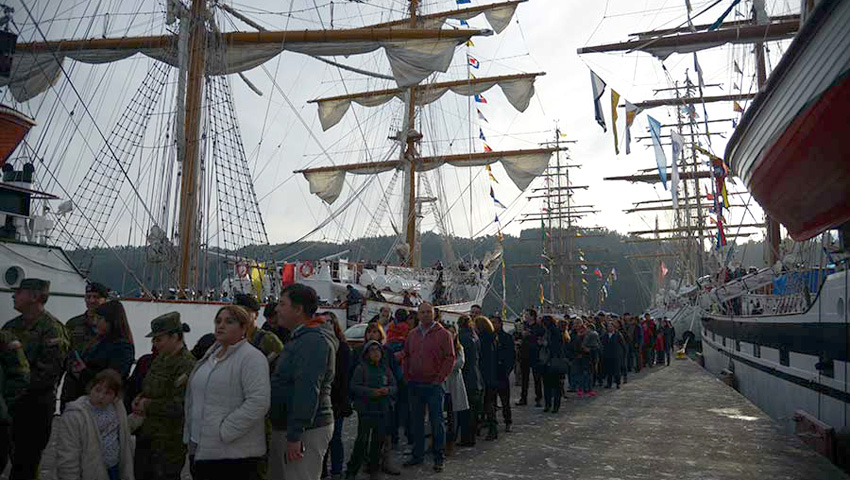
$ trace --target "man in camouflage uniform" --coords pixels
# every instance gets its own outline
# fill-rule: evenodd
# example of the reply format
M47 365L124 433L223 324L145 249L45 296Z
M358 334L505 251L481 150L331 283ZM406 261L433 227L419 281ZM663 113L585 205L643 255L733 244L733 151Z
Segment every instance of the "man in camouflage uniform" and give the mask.
M70 369L75 363L77 356L81 356L92 341L97 335L95 328L95 313L98 307L104 304L108 297L108 288L101 283L89 283L86 288L85 298L86 312L70 319L65 326L70 338L70 349L66 363L67 370L70 374ZM61 394L61 410L64 411L65 405L85 394L86 385L82 382L78 376L66 374Z
M29 384L30 370L21 342L17 340L10 331L0 331L0 471L4 470L7 464L11 447L11 432L12 418L10 413L19 397L24 393Z
M187 449L183 443L184 395L195 361L183 342L184 327L177 312L171 312L156 318L151 322L151 331L146 337L152 337L152 341L158 352L143 383L142 392L133 402L133 411L145 417L142 425L136 433L137 438L134 465L136 480L179 480L184 465Z
M270 369L270 373L273 372L278 358L283 348L283 343L273 331L266 329L257 328L256 321L261 307L254 296L240 293L235 296L234 304L243 307L248 313L251 319L249 326L246 332L246 338L250 344L262 352L266 357L269 363ZM265 480L268 476L268 448L262 460L258 464L258 474L261 480ZM270 419L267 413L265 422L266 444L269 445L271 440L272 427Z
M23 280L13 294L14 308L22 314L7 323L2 329L15 336L21 343L30 368L30 385L16 402L12 414L12 471L9 480L30 480L36 478L42 453L48 442L55 408L57 386L64 371L64 361L68 352L69 340L63 325L44 308L49 296L49 281L31 278Z

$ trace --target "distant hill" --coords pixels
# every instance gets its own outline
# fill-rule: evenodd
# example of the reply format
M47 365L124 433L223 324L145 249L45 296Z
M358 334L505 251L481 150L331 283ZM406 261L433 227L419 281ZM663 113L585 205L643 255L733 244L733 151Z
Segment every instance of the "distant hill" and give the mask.
M616 267L617 275L601 308L606 310L640 312L647 308L659 277L661 261L669 271L666 280L674 279L678 274L678 262L675 256L654 257L663 251L667 255L674 251L670 243L623 243L629 238L612 231L597 233L584 232L584 236L573 238L575 251L584 251L584 263L575 258L574 264L563 266L564 272L573 271L576 281L573 289L576 302L590 309L598 308L603 279ZM173 272L163 267L146 266L147 249L139 247L118 247L111 249L94 249L70 252L71 257L95 281L99 281L129 297L139 293L135 277L150 289L163 290L172 285ZM523 230L519 237L506 235L503 240L506 267L506 296L510 308L518 312L524 307L539 304L539 284L544 284L546 298L551 299L549 276L537 266L516 266L541 264L542 233L540 229ZM382 261L392 249L396 237L373 237L340 244L325 242L307 242L250 247L237 253L241 256L269 261L315 260L348 250L345 256L352 261ZM447 240L431 232L422 236L422 265L431 265L445 258L449 244L457 259L479 259L496 247L497 240L494 236L473 239L454 237ZM210 254L203 277L211 288L219 285L229 272L219 257ZM761 266L761 243L751 243L740 247L737 255L745 266ZM491 291L484 302L485 311L495 311L499 308L502 289L501 274L497 273L493 278ZM586 265L587 288L582 288L581 263ZM565 299L569 299L569 285L560 285L561 293ZM597 267L603 277L594 274ZM393 254L388 261L397 260Z

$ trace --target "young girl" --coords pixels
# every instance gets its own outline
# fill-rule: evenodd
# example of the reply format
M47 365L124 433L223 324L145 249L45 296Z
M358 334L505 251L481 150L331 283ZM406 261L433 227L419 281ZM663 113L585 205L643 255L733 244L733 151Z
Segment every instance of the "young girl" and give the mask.
M397 385L393 374L387 364L382 361L384 353L382 344L372 340L365 344L360 364L356 368L351 380L350 387L358 414L358 432L346 474L347 478L355 478L361 466L367 458L373 478L379 477L381 471L379 463L382 446L388 425L388 415L391 411L391 405L397 390Z
M120 374L114 370L106 369L97 374L92 382L89 394L69 403L57 424L56 441L56 467L58 480L133 480L133 458L126 412L120 396L122 384Z

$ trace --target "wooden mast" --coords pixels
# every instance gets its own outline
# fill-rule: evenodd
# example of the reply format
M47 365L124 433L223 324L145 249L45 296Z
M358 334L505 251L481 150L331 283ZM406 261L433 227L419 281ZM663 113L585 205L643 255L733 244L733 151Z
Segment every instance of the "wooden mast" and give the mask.
M184 297L197 280L198 236L199 183L200 123L203 98L203 88L205 69L206 30L205 25L206 0L193 0L190 16L189 61L185 111L185 155L181 171L179 234L180 249L178 279L179 294Z
M416 142L418 135L414 135L415 119L416 89L412 86L408 91L408 99L406 129L405 133L406 139L406 146L404 157L409 164L407 192L406 231L406 238L409 249L408 256L408 266L417 266L417 247L416 243L417 229L416 186ZM415 30L417 23L418 0L410 0L409 10L410 14L410 28Z

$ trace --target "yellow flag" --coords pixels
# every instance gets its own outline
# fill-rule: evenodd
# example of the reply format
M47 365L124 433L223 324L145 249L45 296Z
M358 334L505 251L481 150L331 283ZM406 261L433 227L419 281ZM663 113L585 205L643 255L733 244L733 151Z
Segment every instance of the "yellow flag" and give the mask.
M567 137L567 134L564 132L559 131L559 133L560 137L565 138Z
M722 188L721 192L725 208L729 208L730 207L726 185L725 180L723 180L722 184Z
M471 39L466 41L466 46L469 47L474 47L474 44Z
M490 165L487 165L485 166L489 176L490 180L498 184L499 183L498 181L493 174Z
M264 265L261 263L256 266L251 268L251 273L250 273L252 285L254 289L256 296L261 301L262 297L263 277Z
M617 111L617 107L619 102L620 96L615 90L611 89L611 96L612 124L612 129L614 140L615 150L615 154L619 154L618 140L617 129L617 120L618 116Z
M540 285L539 298L541 306L543 305L545 300L544 293L544 287L541 283Z
M743 109L740 104L736 101L734 101L733 104L733 110L734 112L743 113L744 110Z

